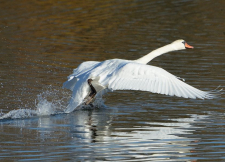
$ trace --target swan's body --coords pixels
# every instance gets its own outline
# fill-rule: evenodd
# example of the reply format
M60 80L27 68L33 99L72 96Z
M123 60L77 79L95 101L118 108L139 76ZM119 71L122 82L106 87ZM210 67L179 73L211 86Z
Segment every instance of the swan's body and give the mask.
M173 96L188 98L192 98L209 99L215 96L209 92L202 91L191 86L178 79L177 77L173 75L161 68L149 65L145 65L154 58L162 54L172 51L179 50L187 48L194 48L188 45L182 40L177 40L177 41L153 51L145 56L137 60L132 61L128 60L116 59L107 60L102 62L92 61L83 62L78 68L74 69L73 73L69 76L67 81L62 86L73 91L71 99L66 111L66 113L72 112L73 110L84 102L84 98L89 94L91 89L87 81L88 79L92 79L92 85L96 88L97 94L101 91L108 90L135 90L146 91Z

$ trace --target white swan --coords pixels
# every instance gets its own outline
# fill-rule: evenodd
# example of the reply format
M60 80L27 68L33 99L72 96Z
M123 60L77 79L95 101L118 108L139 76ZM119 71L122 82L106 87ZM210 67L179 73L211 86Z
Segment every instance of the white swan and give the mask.
M80 105L84 103L88 104L95 96L95 94L103 90L134 90L147 91L162 94L187 98L191 98L210 99L216 96L211 92L202 91L191 86L187 84L182 81L177 77L173 75L161 68L149 65L145 65L153 59L158 56L171 51L181 50L194 47L189 45L183 40L178 40L153 51L137 60L132 60L114 59L103 61L104 62L90 61L84 62L78 66L68 78L68 80L63 84L63 88L69 89L73 91L71 99L67 108L65 111L66 113L70 113ZM86 98L89 96L89 99Z

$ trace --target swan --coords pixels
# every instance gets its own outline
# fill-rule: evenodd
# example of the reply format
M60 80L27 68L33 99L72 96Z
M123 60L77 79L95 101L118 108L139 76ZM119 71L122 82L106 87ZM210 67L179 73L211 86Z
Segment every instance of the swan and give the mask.
M180 78L175 76L174 75L159 67L149 65L145 65L153 59L163 54L173 51L181 50L186 49L193 49L194 47L187 44L184 40L180 39L173 42L169 44L157 49L142 57L136 60L112 59L100 62L96 61L87 61L80 64L77 68L73 70L73 74L69 75L67 81L63 83L63 87L72 91L72 95L68 105L64 113L69 113L73 111L78 107L83 104L87 105L91 103L94 98L99 94L104 91L125 90L133 90L148 91L154 93L180 97L196 99L196 98L205 99L211 99L217 96L212 92L202 91L187 84L180 80Z

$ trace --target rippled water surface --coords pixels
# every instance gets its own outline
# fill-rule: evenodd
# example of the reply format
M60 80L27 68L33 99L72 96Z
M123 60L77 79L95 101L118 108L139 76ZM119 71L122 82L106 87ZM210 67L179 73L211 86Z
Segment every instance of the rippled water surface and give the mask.
M154 59L151 64L165 69L175 75L185 79L187 83L203 90L214 90L218 85L224 86L225 59L225 1L219 0L215 1L201 0L192 1L188 0L150 0L68 1L56 1L50 0L42 1L6 1L0 0L1 5L0 16L0 104L0 161L7 161L112 161L225 161L225 124L224 95L217 99L211 100L196 100L165 96L146 92L126 91L117 91L104 96L103 100L99 101L99 108L78 110L68 114L63 113L72 92L60 88L67 77L81 62L91 60L101 61L114 58L131 59L136 59L153 50L180 38L184 39L196 48L189 50L172 52Z

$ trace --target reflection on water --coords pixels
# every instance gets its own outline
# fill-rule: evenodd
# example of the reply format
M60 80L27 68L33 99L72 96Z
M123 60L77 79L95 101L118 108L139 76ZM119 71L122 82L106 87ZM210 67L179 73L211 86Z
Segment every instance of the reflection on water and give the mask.
M117 1L113 0L105 1L55 1L51 0L43 1L1 1L0 20L0 107L1 111L0 132L0 160L5 161L11 160L22 161L44 160L49 161L124 161L220 161L224 160L225 147L224 134L224 98L213 100L190 100L142 92L122 91L111 93L104 97L105 105L97 109L81 110L68 114L62 114L71 93L61 89L62 84L75 67L84 61L101 61L113 58L136 59L156 48L178 39L183 38L196 48L194 50L173 52L154 59L151 64L165 69L175 75L185 79L187 83L203 90L213 90L219 85L224 85L224 60L225 46L224 23L225 1L220 0L216 1L163 0L127 0Z
M187 157L196 147L197 143L201 138L193 135L193 131L203 128L196 125L200 124L204 124L208 117L208 115L189 115L189 117L176 119L167 119L169 122L144 122L135 126L132 128L120 128L116 126L122 123L129 124L127 121L116 121L118 110L117 108L108 108L106 109L100 109L85 111L76 111L71 114L66 114L28 119L18 120L13 120L5 121L1 126L1 130L8 127L7 131L0 133L4 136L12 136L12 138L16 138L13 134L9 134L8 130L12 128L17 132L16 136L24 139L23 142L13 143L9 141L1 142L5 156L8 156L11 152L17 157L22 158L26 157L29 159L33 159L33 153L37 159L38 158L45 160L57 158L63 160L65 154L75 154L67 158L72 159L78 156L80 160L90 159L97 160L100 158L106 160L126 160L134 158L137 160L146 159L157 160L170 158L175 159L183 157L183 159L188 159ZM41 152L46 152L46 157L37 154ZM189 137L188 135L192 135L194 137Z
M221 153L223 149L223 129L224 125L222 113L204 112L205 115L197 114L190 114L182 113L174 114L174 112L179 112L171 102L174 108L171 109L171 113L168 113L165 107L147 109L144 107L140 110L131 106L130 109L125 107L111 107L89 110L82 110L76 111L70 114L60 114L51 116L35 117L23 119L5 120L1 122L1 137L5 140L0 142L2 149L1 158L8 157L13 154L15 158L33 160L37 159L46 160L52 160L57 158L57 160L101 160L130 160L134 159L138 160L151 160L155 161L168 160L184 161L189 160L214 158L219 155L214 153ZM219 125L219 129L215 128ZM202 153L208 152L206 155ZM154 105L149 106L154 108ZM144 115L137 115L140 113ZM189 104L187 107L192 106Z

